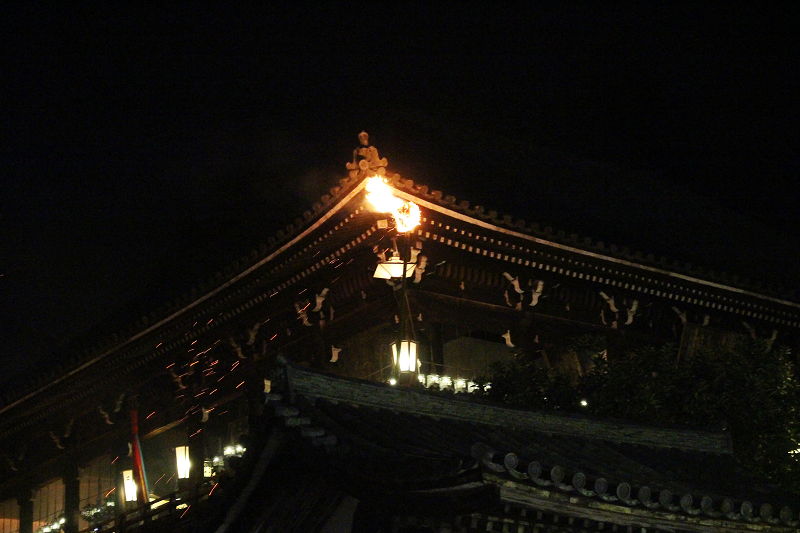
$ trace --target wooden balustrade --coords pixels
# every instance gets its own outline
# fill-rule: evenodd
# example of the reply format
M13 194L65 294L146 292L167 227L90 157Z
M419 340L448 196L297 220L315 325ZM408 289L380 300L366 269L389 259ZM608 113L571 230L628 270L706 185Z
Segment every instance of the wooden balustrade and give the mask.
M122 533L159 519L168 518L181 518L192 506L204 501L210 496L219 478L215 477L204 480L186 488L175 491L156 500L151 501L140 507L118 514L114 517L84 529L78 533L85 533L99 532L108 533Z

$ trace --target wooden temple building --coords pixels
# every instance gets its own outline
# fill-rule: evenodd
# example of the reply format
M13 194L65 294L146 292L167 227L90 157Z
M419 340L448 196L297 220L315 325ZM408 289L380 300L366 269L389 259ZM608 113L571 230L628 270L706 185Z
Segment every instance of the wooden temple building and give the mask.
M641 531L797 531L800 500L750 476L735 460L727 433L653 428L581 417L514 410L485 403L466 394L492 362L537 351L549 336L570 330L607 334L611 346L625 339L674 340L688 354L701 342L724 342L742 333L776 340L795 349L800 346L800 305L790 297L676 263L560 233L456 199L387 171L388 166L363 133L345 178L265 246L176 300L64 362L57 371L9 390L0 398L0 533L104 531L381 531L626 532ZM378 176L399 203L419 206L419 224L401 233L396 218L371 206L366 188ZM381 269L400 268L401 274L376 277ZM414 354L401 344L402 340L415 340ZM433 384L456 395L427 390Z

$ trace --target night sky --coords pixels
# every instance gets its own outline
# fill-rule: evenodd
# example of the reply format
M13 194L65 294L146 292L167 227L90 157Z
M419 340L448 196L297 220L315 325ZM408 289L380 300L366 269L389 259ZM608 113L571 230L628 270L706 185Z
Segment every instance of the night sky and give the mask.
M0 6L0 110L2 198L0 209L0 355L3 378L51 361L70 342L133 321L260 245L336 184L363 128L395 172L448 194L540 224L641 251L800 288L799 199L800 52L796 32L799 21L790 3L762 6L720 2L692 8L686 3L639 2L609 6L539 2L499 7L475 4L392 10L369 5L283 8L215 6L124 8L96 5L70 9L48 5Z

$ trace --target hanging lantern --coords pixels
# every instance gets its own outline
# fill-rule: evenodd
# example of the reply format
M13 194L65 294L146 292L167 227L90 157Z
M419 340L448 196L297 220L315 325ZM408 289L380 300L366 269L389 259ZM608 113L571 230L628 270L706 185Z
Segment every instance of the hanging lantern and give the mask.
M376 269L373 277L381 279L399 278L403 278L403 270L405 265L405 277L409 277L413 275L417 264L408 263L404 263L402 259L395 255L387 261L379 262Z
M393 361L395 368L401 373L405 373L416 372L417 368L417 343L412 340L404 340L400 341L400 348L398 353L398 342L393 342L391 346L392 347Z
M188 479L190 470L189 447L187 446L179 446L175 448L177 463L177 470L179 479Z
M123 484L125 499L125 501L130 502L137 502L137 487L134 481L133 472L132 470L125 470L122 472L123 478Z

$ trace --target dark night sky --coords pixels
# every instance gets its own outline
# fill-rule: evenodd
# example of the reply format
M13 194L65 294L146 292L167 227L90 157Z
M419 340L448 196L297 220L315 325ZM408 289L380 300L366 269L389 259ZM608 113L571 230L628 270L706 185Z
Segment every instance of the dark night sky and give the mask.
M797 19L790 3L762 6L714 2L695 9L684 3L636 3L607 6L537 3L499 8L469 4L392 11L372 6L280 9L218 7L120 8L99 5L74 9L4 4L0 9L2 57L0 76L0 171L3 187L0 227L0 352L7 377L99 323L148 311L254 248L300 213L339 180L362 128L400 174L476 203L563 230L723 270L770 278L798 287L798 250L800 54L796 40Z

